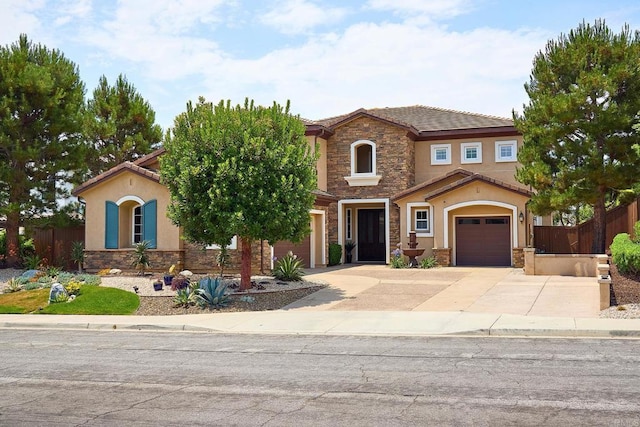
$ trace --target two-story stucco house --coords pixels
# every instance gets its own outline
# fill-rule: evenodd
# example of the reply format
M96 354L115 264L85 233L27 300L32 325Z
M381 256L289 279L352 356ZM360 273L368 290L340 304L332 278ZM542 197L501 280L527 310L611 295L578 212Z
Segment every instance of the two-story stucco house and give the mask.
M308 141L320 151L316 203L310 214L311 235L299 245L281 242L270 248L263 242L254 248L254 268L269 269L273 252L277 257L291 248L304 259L307 267L326 266L329 243L355 241L354 262L389 263L391 252L400 244L406 248L410 231L416 231L419 247L426 249L423 256L435 256L441 265L523 266L522 249L526 246L531 218L525 209L531 193L516 182L517 152L523 140L509 119L421 106L362 109L347 114L317 121L305 121ZM180 230L169 222L165 214L169 197L168 190L160 183L157 160L163 151L159 150L133 163L126 162L79 186L73 192L86 202L86 244L87 268L95 269L126 264L134 242L146 239L153 242L155 262L163 266L178 262L185 268L196 270L211 268L216 248L203 250L180 240Z

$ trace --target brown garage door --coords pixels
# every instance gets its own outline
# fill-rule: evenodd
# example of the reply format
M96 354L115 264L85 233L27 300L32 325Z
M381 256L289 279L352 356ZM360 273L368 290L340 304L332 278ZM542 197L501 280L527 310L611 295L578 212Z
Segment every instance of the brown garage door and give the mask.
M274 246L274 255L279 259L286 255L290 250L301 259L305 268L310 268L310 234L302 242L295 244L291 242L284 241L276 243Z
M491 266L511 266L510 227L510 217L472 217L470 218L456 218L456 265Z

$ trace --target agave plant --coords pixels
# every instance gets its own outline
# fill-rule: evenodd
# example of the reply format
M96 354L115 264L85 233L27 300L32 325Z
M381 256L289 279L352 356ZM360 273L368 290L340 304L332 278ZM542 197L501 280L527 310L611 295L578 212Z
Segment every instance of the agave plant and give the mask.
M174 306L187 308L196 304L197 300L197 292L196 292L198 284L196 283L187 283L189 284L185 287L177 290L176 294L174 297Z
M304 274L302 261L290 251L287 255L285 255L282 259L278 260L273 272L274 277L279 280L288 281L299 281Z
M210 276L199 281L199 287L196 291L196 302L200 307L215 308L226 306L229 302L229 296L225 294L227 287L219 278L212 279Z

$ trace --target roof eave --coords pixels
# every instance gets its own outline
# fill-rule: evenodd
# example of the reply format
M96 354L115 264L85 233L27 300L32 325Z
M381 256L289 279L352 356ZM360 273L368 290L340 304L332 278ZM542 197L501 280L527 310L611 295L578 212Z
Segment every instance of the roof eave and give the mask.
M502 126L498 127L475 128L461 129L438 130L434 131L419 131L415 140L420 141L433 141L451 139L494 137L520 136L521 135L514 126Z

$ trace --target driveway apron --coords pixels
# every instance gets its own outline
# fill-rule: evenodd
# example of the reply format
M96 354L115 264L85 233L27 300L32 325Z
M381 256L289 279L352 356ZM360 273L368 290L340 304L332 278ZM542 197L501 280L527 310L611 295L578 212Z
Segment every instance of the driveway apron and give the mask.
M306 280L326 282L329 286L284 308L284 310L322 311L327 310L350 311L431 311L435 312L454 311L540 316L585 317L599 317L599 288L595 277L543 276L525 276L522 269L481 267L447 267L431 269L394 269L380 265L358 265L349 267L308 270Z

